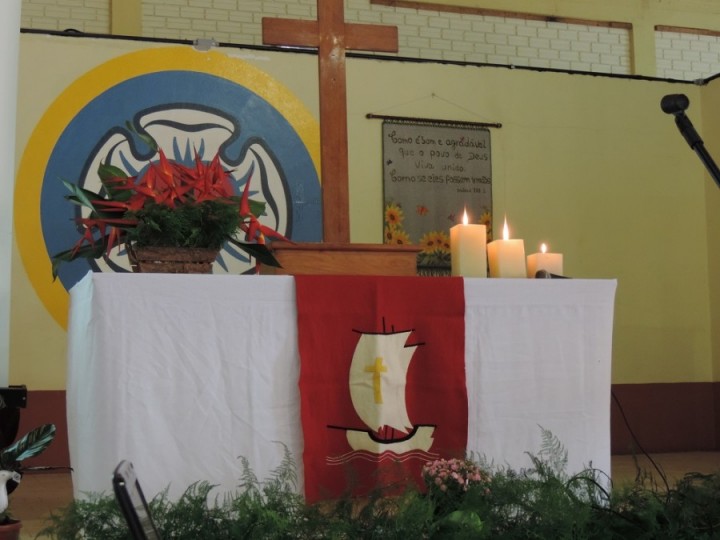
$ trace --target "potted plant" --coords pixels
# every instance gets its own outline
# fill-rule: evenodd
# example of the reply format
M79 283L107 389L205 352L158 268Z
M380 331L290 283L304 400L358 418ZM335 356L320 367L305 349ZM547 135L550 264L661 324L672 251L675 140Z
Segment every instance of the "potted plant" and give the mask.
M71 202L84 208L84 214L78 216L76 221L81 231L81 238L69 249L52 256L52 272L55 279L60 264L80 258L100 258L110 253L115 246L127 245L130 259L134 266L138 264L140 250L151 247L154 251L150 259L158 259L157 251L163 249L176 251L180 248L194 250L195 255L207 255L205 271L210 272L210 265L225 242L231 243L255 258L260 263L272 266L280 266L265 244L265 237L287 240L284 236L259 222L258 217L265 212L265 204L249 198L250 174L241 197L234 193L231 181L231 171L224 170L217 153L211 161L204 161L197 151L192 163L169 159L151 136L143 133L141 137L155 152L154 156L136 176L130 176L118 167L105 162L99 164L98 173L102 186L99 194L64 180L70 194L65 197ZM237 233L244 233L244 240L238 240ZM139 266L138 271L152 271Z
M20 481L22 474L21 463L26 459L39 455L51 444L55 437L56 429L54 424L46 424L32 430L10 445L0 451L0 540L9 540L19 538L21 522L12 518L8 513L8 494L12 492Z

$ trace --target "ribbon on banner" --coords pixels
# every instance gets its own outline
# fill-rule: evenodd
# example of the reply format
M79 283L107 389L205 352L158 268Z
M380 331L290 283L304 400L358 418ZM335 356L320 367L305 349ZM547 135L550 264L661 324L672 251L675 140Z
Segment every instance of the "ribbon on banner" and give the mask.
M464 291L462 278L346 276L295 276L300 360L301 418L304 436L305 498L310 502L344 496L365 495L377 488L401 491L412 479L421 487L421 469L424 464L435 459L464 456L467 443L467 399L464 356Z

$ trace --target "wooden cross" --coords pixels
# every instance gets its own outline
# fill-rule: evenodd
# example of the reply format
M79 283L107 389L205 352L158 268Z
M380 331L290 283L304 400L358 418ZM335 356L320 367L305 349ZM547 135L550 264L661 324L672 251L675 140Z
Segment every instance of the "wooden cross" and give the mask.
M318 21L307 20L263 18L263 44L314 47L318 49L319 71L322 195L323 205L323 242L350 243L349 221L348 154L345 54L346 49L386 52L398 52L398 34L397 27L344 23L344 0L317 0Z

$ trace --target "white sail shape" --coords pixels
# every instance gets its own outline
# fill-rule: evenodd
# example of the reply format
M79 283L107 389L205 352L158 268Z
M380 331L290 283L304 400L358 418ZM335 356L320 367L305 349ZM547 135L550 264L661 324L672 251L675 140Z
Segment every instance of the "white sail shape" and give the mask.
M371 430L375 431L384 426L388 426L406 433L412 429L412 424L408 416L405 396L407 371L417 345L405 346L411 331L385 334L362 334L356 346L349 373L349 386L352 403L358 415Z

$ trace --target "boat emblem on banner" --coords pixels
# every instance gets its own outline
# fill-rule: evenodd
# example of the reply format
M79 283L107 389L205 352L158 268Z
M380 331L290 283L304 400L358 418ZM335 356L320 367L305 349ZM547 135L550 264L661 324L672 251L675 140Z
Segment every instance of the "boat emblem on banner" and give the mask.
M396 331L383 329L382 333L361 332L355 348L349 370L348 385L353 408L366 428L327 426L332 429L341 429L345 431L348 444L352 450L340 456L326 458L329 464L341 464L356 459L386 459L403 460L412 458L423 459L433 459L438 455L430 452L434 441L433 436L436 425L416 423L409 418L406 399L408 370L416 350L424 343L408 343L413 330Z

